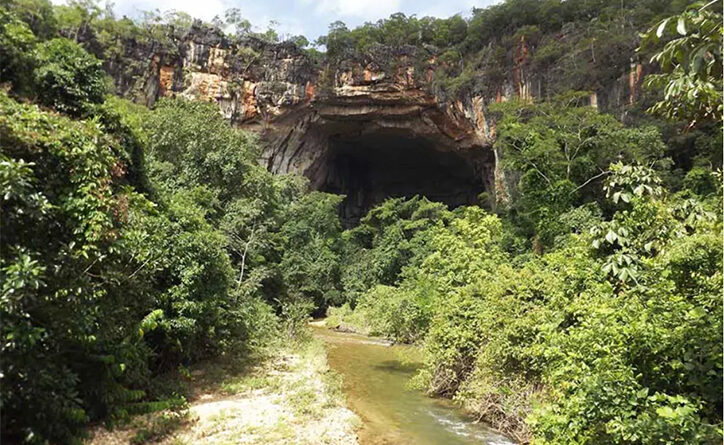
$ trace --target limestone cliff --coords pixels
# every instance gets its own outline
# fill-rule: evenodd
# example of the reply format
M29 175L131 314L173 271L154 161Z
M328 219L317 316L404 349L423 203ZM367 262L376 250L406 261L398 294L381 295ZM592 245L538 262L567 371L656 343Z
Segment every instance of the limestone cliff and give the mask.
M119 93L151 105L161 96L178 96L217 103L222 114L236 126L258 132L264 141L263 163L272 171L278 173L298 172L308 177L313 187L348 195L342 215L352 222L370 207L386 197L421 193L452 205L478 203L480 192L487 192L499 203L506 201L505 177L492 146L495 136L495 124L485 114L490 103L515 98L529 101L546 94L546 75L531 70L525 39L520 40L508 78L485 88L488 94L466 94L449 98L433 87L438 67L435 49L412 47L392 49L383 47L358 58L331 63L315 60L292 43L272 44L252 37L233 42L217 30L197 23L181 35L171 33L170 43L145 45L126 42L127 57L142 62L131 69L120 61L106 61ZM606 104L614 106L633 100L639 87L642 67L633 65L630 74L624 73L603 90ZM593 92L590 105L597 106L601 102L600 93Z

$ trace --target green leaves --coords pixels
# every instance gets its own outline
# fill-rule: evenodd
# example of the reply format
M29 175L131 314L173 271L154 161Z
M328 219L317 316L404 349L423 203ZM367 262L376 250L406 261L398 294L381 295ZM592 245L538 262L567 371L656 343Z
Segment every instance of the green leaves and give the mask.
M627 282L629 278L635 280L638 275L638 266L636 263L638 259L635 255L620 253L607 258L601 269L604 273L611 275L616 279L623 283Z
M58 110L75 116L79 116L89 113L93 105L103 102L106 90L105 83L105 74L103 70L101 61L86 52L81 46L74 42L63 38L57 38L41 44L36 48L34 57L36 66L33 72L33 76L41 102Z
M279 266L288 294L282 300L300 297L312 305L312 309L319 311L332 304L338 305L343 302L340 275L342 246L341 241L341 226L338 215L338 206L342 200L340 196L317 192L312 192L302 196L287 209L285 221L280 230L281 239L282 259Z
M162 309L156 309L151 312L142 319L139 325L138 332L140 337L142 337L148 332L155 330L158 326L159 321L163 319L164 313Z
M551 246L556 237L563 235L565 223L557 223L560 216L570 209L595 200L604 205L595 189L602 183L606 184L607 196L617 202L629 203L636 194L659 193L661 183L651 169L644 170L627 166L620 162L612 166L611 159L624 159L629 162L654 164L659 158L664 149L658 130L646 127L626 128L610 116L586 106L575 106L578 94L558 97L556 102L535 104L513 103L509 102L491 106L491 110L502 115L498 120L496 146L503 150L502 163L508 168L521 173L517 186L521 196L513 205L521 225L530 231L529 236L546 247ZM628 187L634 184L644 183L643 188Z
M397 282L403 269L413 258L422 259L429 251L426 245L425 233L432 227L450 220L453 215L443 204L430 201L417 196L410 199L396 198L390 199L369 211L356 228L347 231L342 235L345 239L345 256L343 260L342 280L345 292L352 303L361 295L379 284L392 285Z
M2 320L2 411L14 422L6 428L14 434L24 432L54 443L71 443L89 421L125 416L140 406L152 407L158 391L148 391L152 375L176 366L181 360L191 361L228 351L238 354L265 343L277 327L277 319L260 288L263 281L277 278L259 264L279 261L279 231L287 203L302 194L303 187L290 179L277 179L256 164L257 149L253 138L231 129L212 106L200 105L159 106L158 114L135 116L136 107L84 108L102 113L97 119L77 121L15 101L0 93L0 187L3 210L0 267L0 316ZM61 42L47 45L46 81L61 77L75 81L92 74L94 62L76 64L74 49ZM230 234L246 237L256 224L259 244L250 249L246 263L231 249ZM334 229L336 196L321 205L313 223L324 230ZM152 168L146 169L138 152L144 139L154 141L150 155ZM303 238L289 248L313 254L313 240ZM71 101L55 105L62 108L83 99L85 92L75 90ZM159 201L153 203L132 187L151 184L145 192ZM249 279L235 287L239 263ZM131 160L138 176L131 181L124 175ZM65 76L81 65L89 69L81 75ZM143 121L146 130L125 127ZM219 216L229 209L229 220ZM147 183L142 172L152 174Z
M563 443L713 443L720 439L718 412L706 406L720 407L721 351L721 221L704 220L689 229L686 216L675 209L685 205L695 213L695 205L664 194L657 175L647 167L612 165L604 183L612 195L619 193L618 209L608 221L594 223L589 233L571 235L555 249L542 256L517 258L513 265L496 253L500 240L496 219L474 208L457 209L453 217L416 234L425 247L404 266L400 281L393 286L378 286L363 294L353 315L373 331L403 341L423 341L426 363L414 382L430 392L453 397L485 419L512 429L520 438ZM394 206L388 205L369 214L369 221L396 228ZM362 240L370 227L355 228Z
M605 238L610 244L614 244L615 241L619 238L617 233L611 230L609 230L606 235Z
M397 48L407 45L435 45L441 48L452 46L461 42L465 39L467 30L467 21L458 15L446 18L406 16L402 13L394 13L387 18L383 18L375 22L368 22L350 31L343 22L339 21L330 24L328 34L319 38L316 43L326 45L328 56L333 60L341 60L352 55L354 51L360 53L372 52L381 45Z
M667 118L685 120L689 129L707 122L721 122L723 106L721 93L722 87L722 18L720 1L713 1L706 4L696 3L689 6L686 11L662 21L655 30L650 29L644 36L640 50L646 46L658 44L660 50L652 56L651 61L659 64L664 73L648 75L644 85L653 90L664 90L664 97L649 109L650 112L662 115ZM671 23L676 23L676 35L661 46L658 41L666 35Z
M667 18L662 21L657 28L656 32L656 36L659 38L663 36L666 26L671 18Z
M607 177L603 187L606 192L606 197L612 199L615 205L621 201L629 204L634 197L642 197L646 195L656 198L661 195L664 190L661 184L661 180L657 173L652 169L648 167L633 165L625 165L620 162L610 165L609 170L611 174Z
M676 29L679 34L683 36L687 34L686 23L685 17L682 16L678 18L677 23L677 27Z
M138 320L127 316L136 296L131 285L126 291L124 305L113 304L120 263L128 264L110 251L117 238L115 212L119 197L112 184L112 171L119 161L116 155L121 151L115 140L102 132L95 122L75 122L57 114L40 111L37 106L19 104L2 93L0 97L0 176L3 194L2 242L0 262L2 293L0 297L0 316L3 320L2 371L3 386L2 403L4 411L14 422L9 428L14 431L26 431L42 440L70 443L91 416L117 401L109 391L124 386L110 369L110 362L102 357L116 358L124 339ZM97 397L98 388L108 388L102 402ZM93 378L86 374L87 368L93 368Z

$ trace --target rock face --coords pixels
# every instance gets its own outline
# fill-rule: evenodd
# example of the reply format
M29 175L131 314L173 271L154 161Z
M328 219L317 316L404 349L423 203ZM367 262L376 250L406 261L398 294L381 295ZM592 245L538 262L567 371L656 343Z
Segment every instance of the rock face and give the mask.
M366 69L336 72L333 86L314 95L287 115L278 115L268 130L264 161L270 170L277 173L298 172L308 177L314 188L347 195L342 211L343 221L353 225L369 208L391 196L411 196L417 194L454 206L477 203L480 192L493 190L495 164L489 132L478 129L461 108L450 107L444 108L417 84Z
M507 201L506 179L493 146L496 126L486 116L486 106L491 102L507 100L513 97L529 100L540 96L545 89L540 78L526 71L526 45L522 40L508 81L485 88L495 94L443 99L432 90L436 69L435 53L414 47L389 49L355 60L345 60L331 64L316 61L292 43L272 44L252 37L233 43L215 29L196 24L191 29L165 46L126 43L126 57L142 62L131 69L119 62L107 61L107 67L120 93L151 105L161 96L178 96L217 103L223 116L236 126L258 132L264 143L262 162L274 173L299 173L308 177L313 188L347 195L341 213L346 224L353 224L370 208L388 197L421 194L451 206L479 203L481 192L487 192L499 206ZM632 66L632 72L609 89L617 98L606 97L606 103L631 101L640 81L640 67ZM597 106L601 100L594 92L590 105Z

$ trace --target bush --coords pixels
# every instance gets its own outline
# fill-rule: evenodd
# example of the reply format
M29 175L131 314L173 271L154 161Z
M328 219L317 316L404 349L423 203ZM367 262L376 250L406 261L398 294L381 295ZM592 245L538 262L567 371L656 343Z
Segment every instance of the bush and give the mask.
M431 202L425 198L415 197L410 199L396 198L388 200L368 212L357 227L348 231L343 234L345 251L343 259L342 280L345 295L353 306L362 294L379 284L392 285L396 283L403 268L416 255L426 249L424 239L415 235L445 221L453 215L440 203Z
M281 312L284 328L289 339L303 339L308 333L308 323L311 319L310 314L314 308L314 303L310 301L302 299L294 301L286 301L281 304L282 310Z
M413 383L431 393L454 398L469 411L522 442L561 443L715 443L720 440L721 393L722 263L720 203L713 198L693 199L688 191L666 197L656 174L650 168L613 164L605 186L610 200L603 205L614 210L607 221L595 202L567 211L560 217L556 245L542 257L525 253L510 261L501 247L508 238L499 219L475 207L461 208L425 225L406 242L397 230L393 245L415 246L403 262L394 285L376 285L361 295L353 312L347 307L329 312L338 324L350 319L374 333L402 341L421 341L426 361ZM385 224L361 226L346 234L373 246L381 232L376 227L396 227L392 209L404 207L400 202L381 206L374 214Z
M133 269L140 266L132 252L119 250L121 235L119 228L127 210L129 195L114 184L123 168L117 157L121 149L95 123L77 122L38 110L35 106L21 105L2 94L0 98L0 174L3 196L2 241L0 267L2 286L1 310L3 343L2 348L2 432L4 437L31 442L47 441L66 443L76 436L87 420L118 414L143 396L139 388L147 377L146 359L150 353L137 333L156 323L145 319L155 308L146 294L134 292L140 285L134 280Z
M152 187L168 203L185 196L184 201L171 208L190 212L204 232L213 231L215 238L206 242L226 250L233 272L222 280L216 279L204 283L205 290L218 282L218 290L211 293L238 291L244 295L265 299L280 314L297 315L301 307L309 308L310 312L323 313L330 302L341 303L340 266L340 223L336 212L341 197L319 192L309 192L306 180L298 177L273 175L257 163L259 147L253 135L234 129L221 117L213 104L167 99L160 102L143 123L148 145L148 173ZM180 264L174 274L189 273L186 265ZM287 312L287 304L292 304L296 309Z
M684 188L698 195L705 196L715 193L718 189L717 178L710 169L699 167L694 167L686 174L683 180L683 184Z
M426 331L429 321L430 309L418 295L408 290L383 285L379 285L363 295L356 310L364 315L369 324L369 333L373 335L380 335L401 342L412 343L419 339Z
M101 61L89 54L79 45L67 39L61 38L56 38L38 45L34 53L35 65L33 76L36 91L41 102L46 105L74 116L81 116L91 111L93 105L103 102L106 91L105 76Z
M234 274L226 249L226 237L220 232L212 229L205 218L205 212L196 201L192 191L181 191L171 197L165 212L148 212L132 214L129 226L135 236L143 236L134 250L142 252L148 263L139 274L158 292L154 297L154 304L166 314L154 332L149 334L147 340L156 352L154 358L157 369L164 370L175 368L176 364L213 356L223 351L223 344L237 320L230 319L227 312L235 309L231 304L234 300L230 297Z
M16 16L3 8L0 8L0 58L3 62L0 68L0 82L11 82L17 91L23 92L30 87L28 80L31 76L33 61L31 54L36 42L36 37L28 26Z
M325 326L332 329L338 329L344 331L351 331L367 335L369 332L369 328L367 325L367 319L361 311L352 310L349 303L344 303L342 306L336 307L329 306L326 313Z
M0 261L2 337L2 441L38 443L71 443L80 436L87 422L104 419L113 422L133 414L168 408L169 398L154 382L154 378L183 364L228 353L243 354L266 343L278 333L277 317L259 290L267 272L256 266L264 260L248 261L255 268L242 281L230 245L234 238L218 229L218 187L238 181L254 189L237 191L251 194L261 190L266 201L236 201L237 227L248 221L241 217L271 207L254 218L279 232L282 203L289 194L296 196L294 181L266 181L256 164L244 163L245 154L226 152L224 156L241 157L242 180L238 170L208 184L169 187L153 168L148 182L141 145L150 137L133 127L132 108L114 105L96 108L97 120L77 121L27 105L22 105L2 94L0 100L0 184L3 198L2 241ZM281 313L297 323L301 312L309 313L312 304L305 300L301 310ZM159 201L153 203L131 186L149 187L148 194ZM180 147L183 151L204 141L189 138ZM226 163L218 151L206 153L216 162ZM294 247L307 250L307 240L301 238ZM224 143L250 139L222 138ZM222 227L234 227L232 223L222 219ZM334 209L322 205L321 213Z
M340 279L341 227L337 209L343 197L319 192L311 192L302 196L290 205L286 212L286 222L282 225L280 233L283 253L280 268L288 294L294 294L313 303L316 312L322 315L330 304L337 305L342 304L342 296Z

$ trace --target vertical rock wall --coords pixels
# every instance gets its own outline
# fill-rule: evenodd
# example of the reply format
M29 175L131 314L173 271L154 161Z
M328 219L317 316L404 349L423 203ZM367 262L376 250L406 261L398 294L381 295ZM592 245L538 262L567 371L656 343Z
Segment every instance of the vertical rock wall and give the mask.
M546 76L530 70L530 50L523 37L515 50L509 78L485 89L490 95L468 95L444 99L434 93L433 86L437 68L435 54L425 48L405 47L394 49L380 47L377 51L354 60L345 60L331 66L314 60L292 43L273 44L254 38L233 42L217 30L197 23L182 36L173 36L166 45L126 43L126 58L136 61L131 65L116 61L106 61L119 93L152 106L159 97L174 96L217 103L224 117L237 126L258 132L265 144L262 162L274 173L303 173L317 189L328 183L329 165L334 156L331 141L363 139L386 134L406 140L417 141L434 151L455 154L473 165L481 185L503 205L508 200L505 172L500 166L500 153L492 149L496 125L488 118L487 107L490 103L514 99L530 101L542 97L548 90ZM631 103L636 99L641 82L643 66L632 63L629 73L625 73L604 90L598 89L591 94L591 105L611 107Z

